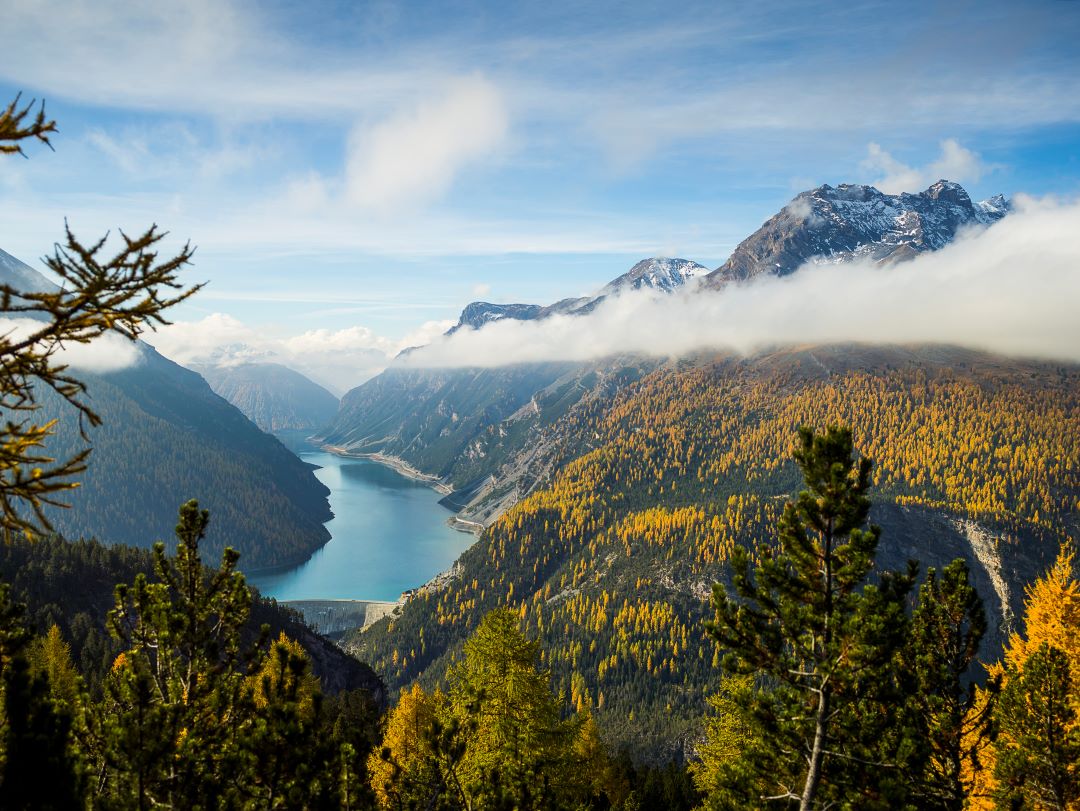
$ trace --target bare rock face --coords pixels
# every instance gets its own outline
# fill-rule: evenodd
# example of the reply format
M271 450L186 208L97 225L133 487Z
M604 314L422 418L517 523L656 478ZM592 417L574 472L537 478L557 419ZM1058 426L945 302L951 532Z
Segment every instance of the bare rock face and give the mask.
M974 203L960 185L942 179L919 194L887 195L871 186L844 184L834 187L826 185L799 194L782 210L738 246L726 263L707 276L706 286L719 287L763 274L786 276L807 263L838 263L866 259L880 263L902 261L923 252L940 249L953 240L960 230L967 227L990 224L1004 217L1010 207L1002 195L998 195L986 201Z

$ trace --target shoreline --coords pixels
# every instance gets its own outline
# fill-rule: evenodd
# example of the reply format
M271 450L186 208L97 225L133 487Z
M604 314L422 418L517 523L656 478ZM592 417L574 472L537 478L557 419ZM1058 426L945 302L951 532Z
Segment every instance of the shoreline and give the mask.
M482 535L486 528L481 522L472 521L460 518L455 515L449 518L446 523L454 530L479 537Z
M390 468L407 478L427 484L442 495L448 495L454 492L453 487L445 483L437 476L420 471L401 458L380 452L366 453L351 452L341 447L321 443L318 447L322 450L343 458L366 459Z
M336 605L342 608L364 608L364 613L368 615L367 607L371 608L372 621L392 613L417 595L431 589L438 589L460 574L456 559L446 570L437 573L426 582L402 592L397 600L372 600L352 598L309 598L280 601L283 605L291 605L305 614L301 607L318 612L320 607L324 610ZM339 446L309 441L311 447L345 459L364 459L389 468L408 479L424 484L443 495L454 493L454 487L443 482L436 476L420 471L401 458L380 452L366 453L351 452ZM486 528L483 523L460 518L455 513L444 522L452 529L479 538ZM309 553L299 564L284 564L250 571L253 575L278 573L288 571L307 562L318 551L322 549L325 543ZM368 622L358 627L365 628L372 623Z

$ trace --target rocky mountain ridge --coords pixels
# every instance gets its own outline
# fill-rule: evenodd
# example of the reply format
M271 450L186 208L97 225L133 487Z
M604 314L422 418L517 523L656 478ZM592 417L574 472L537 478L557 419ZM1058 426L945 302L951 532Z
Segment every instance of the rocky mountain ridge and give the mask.
M480 329L490 323L504 319L521 320L539 320L555 315L588 315L605 299L632 291L651 290L661 293L671 293L683 288L694 279L702 278L709 272L707 268L690 260L676 258L654 257L637 262L630 270L609 282L594 295L574 298L567 298L546 306L531 304L501 304L479 301L468 304L463 310L458 322L446 334L451 335L464 328Z
M705 278L705 286L715 288L767 274L784 277L808 263L841 263L864 259L881 263L901 261L926 251L938 250L950 242L965 228L990 225L1008 214L1009 204L1001 194L976 204L960 185L943 179L917 194L888 195L871 186L855 184L825 185L801 193L737 247L729 259Z

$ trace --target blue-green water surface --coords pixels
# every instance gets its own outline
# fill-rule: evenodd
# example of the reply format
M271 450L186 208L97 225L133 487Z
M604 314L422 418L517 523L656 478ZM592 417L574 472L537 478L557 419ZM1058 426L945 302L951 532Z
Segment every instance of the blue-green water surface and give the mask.
M264 594L279 601L323 599L396 600L404 590L416 587L448 568L476 537L452 529L445 523L452 513L437 503L442 496L424 484L405 477L388 467L366 460L340 457L321 451L301 451L299 457L320 467L315 474L332 491L329 499L334 518L325 525L333 538L304 564L285 571L249 574L247 580Z

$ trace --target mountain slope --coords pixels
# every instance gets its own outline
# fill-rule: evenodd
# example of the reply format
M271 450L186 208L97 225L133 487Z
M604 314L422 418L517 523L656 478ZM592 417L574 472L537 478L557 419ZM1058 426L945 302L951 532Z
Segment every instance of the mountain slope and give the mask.
M1006 215L1009 206L1001 195L980 203L973 203L965 190L957 184L941 180L919 194L886 195L871 186L844 184L834 187L826 185L799 194L783 209L737 247L727 262L706 277L706 285L716 287L766 274L786 276L808 261L837 263L865 258L878 262L898 261L922 252L940 249L966 227L991 224Z
M515 364L492 369L409 370L392 368L347 393L334 420L316 439L336 450L353 454L376 454L398 460L456 491L444 503L461 511L461 518L486 525L550 473L555 463L560 420L573 411L614 394L621 386L658 367L658 360L626 357L616 361ZM502 319L535 320L562 314L586 317L604 298L644 289L671 294L709 271L703 266L685 259L654 258L643 260L590 297L565 299L548 306L475 302L468 305L448 335L465 328L478 329Z
M103 426L89 431L93 449L89 470L80 477L81 486L69 495L70 509L52 509L48 513L58 532L70 538L93 536L108 542L148 545L158 538L172 539L178 505L193 497L211 510L214 531L206 552L215 558L227 544L241 552L243 567L252 568L301 562L330 538L322 524L331 517L327 499L328 491L315 477L311 468L213 392L201 376L166 359L142 342L136 344L137 362L121 371L99 374L73 370L86 385L90 403L103 419ZM54 393L38 390L41 406L35 420L58 419L55 435L46 444L46 452L62 459L84 449L77 412ZM0 280L41 289L49 281L7 255Z
M488 369L414 370L390 369L345 395L335 421L316 439L337 452L397 459L455 491L443 501L470 522L489 523L546 477L558 463L559 436L566 417L599 398L606 398L659 365L655 360L625 359L613 369L607 361L594 363L535 363Z
M611 358L586 364L521 364L490 370L387 371L346 394L340 412L324 434L325 443L353 452L388 454L460 491L449 502L467 520L488 524L519 497L531 491L559 457L556 441L561 425L538 413L547 402L558 402L558 410L571 415L581 409L601 408L622 376L631 381L658 365L658 360ZM963 228L991 224L1005 215L1009 207L1002 197L974 204L960 185L941 181L920 194L885 195L870 186L825 186L802 193L738 247L724 266L710 273L697 263L681 259L646 259L590 297L564 300L549 306L470 303L452 332L467 327L476 329L500 319L536 320L559 314L586 316L609 295L647 288L667 293L681 291L689 295L713 295L728 282L764 273L788 274L810 261L842 262L865 256L892 262L917 252L940 249ZM685 289L691 280L701 280L697 289Z
M760 549L772 540L781 509L801 483L790 453L797 425L851 424L858 449L875 460L873 520L883 527L878 566L900 569L910 557L939 568L957 556L968 559L992 623L983 651L998 650L1023 599L1023 587L1053 559L1060 541L1080 534L1075 504L1080 492L1080 367L1010 360L950 347L871 347L846 345L791 349L750 358L709 356L666 366L625 387L601 408L579 412L562 437L565 459L546 483L507 511L460 560L452 577L421 591L396 618L378 624L348 643L386 678L391 691L416 679L434 684L485 611L504 605L519 613L528 634L540 639L555 681L579 707L590 706L610 739L653 757L686 747L716 681L717 651L703 631L710 585L729 578L725 560L736 542Z
M338 408L338 399L324 388L301 374L283 365L272 363L247 363L234 365L193 365L189 367L201 374L215 392L236 407L265 432L315 430L328 424L334 417Z

